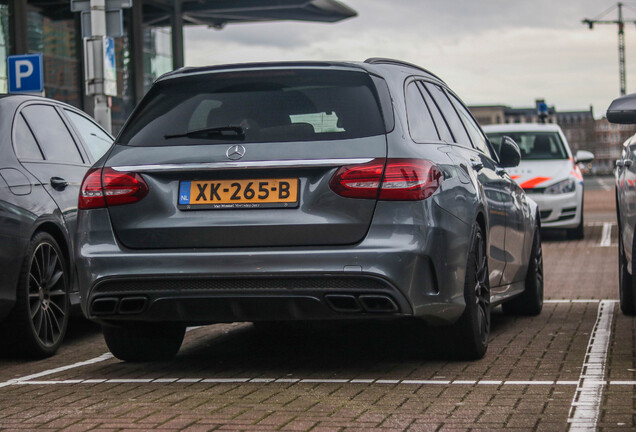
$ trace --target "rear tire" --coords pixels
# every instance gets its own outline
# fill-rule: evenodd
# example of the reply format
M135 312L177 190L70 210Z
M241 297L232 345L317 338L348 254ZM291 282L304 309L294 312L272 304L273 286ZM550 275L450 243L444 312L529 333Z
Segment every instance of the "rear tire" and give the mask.
M136 362L172 359L180 349L185 333L185 326L171 323L147 323L133 322L115 326L107 325L102 326L104 338L109 349L115 357L121 360L132 362Z
M63 341L68 325L70 306L68 292L69 287L68 268L63 254L56 240L47 232L38 232L30 241L21 267L16 294L16 303L4 324L5 330L2 336L2 347L13 354L37 358L49 357L55 353Z
M522 315L539 315L542 311L544 292L544 283L543 262L541 241L539 228L537 225L535 232L529 264L525 282L525 289L522 294L502 304L502 308L505 314Z
M580 209L581 207L581 219L579 225L575 228L566 230L566 234L568 239L573 240L580 240L584 238L584 225L583 204L584 202L582 198Z
M491 319L490 310L490 297L488 263L486 251L486 240L481 228L478 224L474 225L470 252L468 256L464 288L464 295L466 306L464 313L454 325L453 329L456 343L457 353L462 359L475 360L483 358L487 350Z
M619 221L619 229L618 235L619 239L618 252L619 280L619 285L620 307L623 314L632 316L636 314L636 300L634 282L632 275L627 271L627 263L624 251L624 247L622 237L621 227ZM635 266L632 263L632 272Z

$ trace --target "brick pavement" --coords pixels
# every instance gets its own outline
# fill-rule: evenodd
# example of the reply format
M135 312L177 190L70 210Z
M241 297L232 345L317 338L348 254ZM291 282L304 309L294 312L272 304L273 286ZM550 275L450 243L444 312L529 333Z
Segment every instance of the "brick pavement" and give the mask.
M176 360L149 364L126 364L113 359L38 378L49 383L62 380L108 380L161 379L165 382L127 382L23 384L0 388L0 430L123 431L143 430L224 431L449 431L453 430L566 431L568 414L598 310L598 303L547 302L540 317L510 317L494 310L491 344L485 359L474 362L457 361L438 348L446 343L437 331L412 334L421 328L398 324L364 326L353 325L338 329L320 328L282 331L272 335L246 324L208 326L189 332ZM617 299L616 247L599 247L602 225L587 226L585 241L567 241L555 233L545 235L544 251L546 263L546 297L550 299ZM77 331L56 357L43 361L26 363L0 358L0 382L98 356L106 352L101 336L91 329ZM636 379L636 321L615 311L605 378L612 382ZM605 385L598 423L600 430L636 429L634 385ZM586 199L605 201L594 205L602 211L607 210L607 195L586 193ZM223 379L244 379L252 382L219 382Z

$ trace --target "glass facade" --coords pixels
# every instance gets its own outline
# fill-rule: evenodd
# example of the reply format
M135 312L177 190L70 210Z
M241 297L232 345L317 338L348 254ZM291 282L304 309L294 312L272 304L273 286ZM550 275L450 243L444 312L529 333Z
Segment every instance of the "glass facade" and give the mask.
M0 58L5 59L10 54L9 39L9 19L8 0L0 0ZM7 70L7 65L6 61L0 61L0 93L5 93L8 91Z
M132 69L129 37L125 36L120 38L115 38L115 58L117 81L117 97L112 97L111 115L112 121L112 130L113 134L117 134L132 111L135 105L134 88L132 73Z
M78 40L74 18L57 18L57 12L50 14L37 8L31 7L28 12L27 19L28 51L34 53L40 51L43 55L45 95L50 98L66 102L77 107L82 107L81 70L81 57L78 47Z
M80 23L79 14L70 11L70 0L24 0L26 11L26 28L22 19L12 15L12 5L15 0L0 0L0 55L3 59L0 63L0 93L6 93L8 89L7 68L6 57L16 52L10 45L12 32L17 28L26 30L26 40L20 39L19 47L22 43L26 52L43 54L45 96L63 101L86 111L92 113L92 100L84 95L85 91L82 60L84 47L80 32ZM127 36L115 38L115 50L118 95L111 100L112 132L117 133L132 111L140 95L135 95L135 82L134 71L131 39ZM166 27L143 26L143 70L143 89L147 90L156 78L172 69L171 29ZM131 9L124 11L124 28L127 33L131 25Z
M172 53L171 28L144 27L144 87L146 91L150 88L155 79L163 74L172 70Z

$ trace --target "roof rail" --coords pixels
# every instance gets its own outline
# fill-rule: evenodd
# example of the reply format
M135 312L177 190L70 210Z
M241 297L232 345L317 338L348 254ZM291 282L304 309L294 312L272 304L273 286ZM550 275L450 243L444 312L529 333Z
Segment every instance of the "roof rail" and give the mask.
M385 58L373 57L374 58L369 58L364 61L364 63L371 64L391 64L395 65L411 67L422 71L432 76L440 81L445 84L445 82L438 76L428 70L414 64L399 60L389 58Z

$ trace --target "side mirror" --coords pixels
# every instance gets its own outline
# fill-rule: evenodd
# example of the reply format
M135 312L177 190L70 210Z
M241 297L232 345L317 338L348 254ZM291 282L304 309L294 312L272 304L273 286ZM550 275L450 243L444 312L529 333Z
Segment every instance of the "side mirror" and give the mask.
M607 111L607 118L609 122L623 124L636 124L636 93L624 96L623 96L614 100L610 105Z
M588 151L583 150L579 150L576 154L574 159L575 163L587 163L592 162L594 158L594 154Z
M507 136L504 136L501 141L501 145L499 153L499 156L501 164L504 168L510 168L515 167L519 165L521 159L521 155L520 150L516 142L511 138Z

